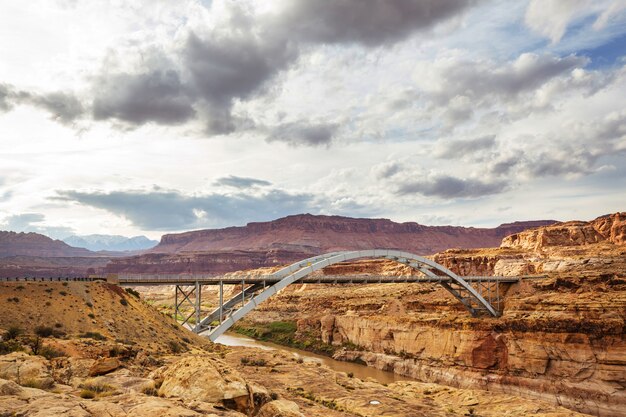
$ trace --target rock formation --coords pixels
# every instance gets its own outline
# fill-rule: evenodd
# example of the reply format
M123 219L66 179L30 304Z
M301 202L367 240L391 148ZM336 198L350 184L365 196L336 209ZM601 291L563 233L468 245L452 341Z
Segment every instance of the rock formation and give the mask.
M520 283L501 288L504 299L497 304L503 313L499 318L472 318L450 294L435 284L400 284L336 287L313 285L292 286L259 307L239 324L244 329L267 328L267 321L278 319L297 323L297 331L292 337L302 345L317 346L322 343L340 359L364 362L371 366L416 378L421 381L434 382L462 388L476 388L550 401L581 412L604 417L626 417L626 247L623 240L624 214L618 213L588 222L570 222L539 228L504 238L501 248L483 249L453 249L434 255L434 259L461 275L533 275ZM412 272L394 262L378 260L346 263L325 268L326 274L390 274L406 276Z
M146 254L133 257L113 260L106 268L107 273L180 272L202 272L219 273L284 264L322 253L340 250L353 250L377 248L401 249L420 254L431 254L451 247L470 248L497 246L504 236L533 227L554 223L550 221L519 222L501 225L495 228L472 228L449 226L426 226L415 223L396 223L386 219L363 219L334 216L317 216L306 214L285 217L271 222L250 223L244 227L234 227L212 230L203 230L163 236L160 243Z
M0 258L15 256L55 257L81 257L94 255L94 253L86 249L72 247L59 240L54 240L46 236L36 233L18 233L14 232L0 231Z
M551 226L532 229L513 234L503 239L501 247L520 248L534 251L548 247L576 246L589 245L601 242L605 242L619 245L626 244L626 213L615 213L610 215L603 216L589 222L575 221L555 224Z

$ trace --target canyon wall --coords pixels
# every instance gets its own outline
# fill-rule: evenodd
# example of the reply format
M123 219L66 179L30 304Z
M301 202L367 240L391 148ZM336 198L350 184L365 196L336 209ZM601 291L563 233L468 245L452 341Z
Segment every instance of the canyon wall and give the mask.
M570 222L522 233L518 238L505 238L501 248L469 250L449 250L435 255L434 259L462 275L534 275L501 289L504 295L499 318L472 318L453 297L436 284L355 285L351 287L310 285L292 286L260 307L244 320L247 327L277 319L297 322L297 336L304 340L314 338L333 347L335 358L357 361L419 379L459 387L480 387L487 390L546 400L580 412L606 417L626 417L626 247L622 238L624 215L619 213L589 222ZM325 273L356 274L368 273L401 275L412 274L407 268L389 261L376 260L335 265L326 269Z

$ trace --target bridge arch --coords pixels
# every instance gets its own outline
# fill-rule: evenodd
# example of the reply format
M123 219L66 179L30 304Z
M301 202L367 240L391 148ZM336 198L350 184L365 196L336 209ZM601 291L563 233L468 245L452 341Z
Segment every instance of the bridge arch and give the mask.
M214 341L238 321L263 302L289 285L297 282L308 275L325 267L342 262L359 259L374 258L385 258L407 265L443 286L447 290L474 316L482 312L495 317L500 314L464 279L445 267L429 259L408 252L382 249L372 250L334 252L309 258L290 265L268 276L274 284L267 287L260 284L256 284L244 289L216 310L211 313L196 325L194 331L198 333L208 332L208 338ZM228 316L216 326L210 325L220 317L225 308L229 312ZM239 302L243 304L239 309L234 308Z

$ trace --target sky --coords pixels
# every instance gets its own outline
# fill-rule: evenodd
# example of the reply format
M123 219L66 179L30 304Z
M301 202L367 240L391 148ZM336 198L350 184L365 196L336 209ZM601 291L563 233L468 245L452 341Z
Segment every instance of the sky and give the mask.
M607 213L626 210L626 0L340 0L330 1L298 0L145 0L35 0L0 2L0 229L43 233L55 238L96 233L158 237L165 233L239 225L302 213L384 218L433 225L495 226L510 221L539 219L588 220Z

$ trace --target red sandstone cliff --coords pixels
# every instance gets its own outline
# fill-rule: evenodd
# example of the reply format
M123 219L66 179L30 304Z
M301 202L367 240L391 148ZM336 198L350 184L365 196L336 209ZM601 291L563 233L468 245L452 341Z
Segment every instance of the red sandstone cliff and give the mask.
M210 229L163 236L159 245L149 251L153 253L172 253L206 251L259 250L279 249L314 254L338 250L352 250L376 248L390 248L407 250L421 254L431 254L452 247L473 248L498 246L503 237L530 228L554 223L554 221L535 221L504 224L495 228L481 228L450 226L425 226L413 222L397 223L387 219L370 219L335 216L319 216L305 214L286 217L268 222L250 223L243 227L231 227L223 229Z
M453 247L464 248L497 247L504 236L532 227L536 227L554 223L554 221L537 221L508 223L495 228L481 228L449 226L425 226L413 222L397 223L387 219L363 219L334 216L319 216L305 214L290 216L269 222L251 223L243 227L231 227L223 229L203 230L163 236L160 243L146 254L112 261L105 270L110 273L131 272L135 273L156 272L201 272L220 273L289 263L314 255L334 251L379 248L399 249L426 255Z
M527 230L507 236L502 242L501 247L526 249L531 250L538 250L542 248L562 246L579 246L604 242L620 245L626 244L626 211L599 217L590 222L578 221L559 223L550 226Z
M20 233L4 231L0 231L0 258L4 258L14 256L56 257L76 257L93 256L94 253L86 249L72 247L59 240L54 240L46 236L36 233Z

